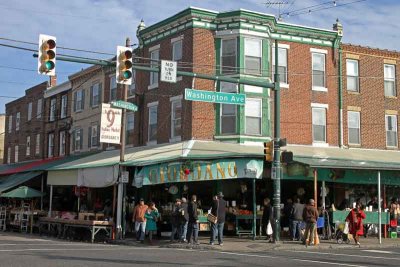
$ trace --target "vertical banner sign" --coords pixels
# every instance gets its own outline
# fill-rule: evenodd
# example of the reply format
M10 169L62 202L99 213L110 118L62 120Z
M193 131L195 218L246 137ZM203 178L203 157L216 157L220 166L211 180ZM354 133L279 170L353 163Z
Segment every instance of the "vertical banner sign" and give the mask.
M122 109L111 108L109 104L104 104L103 102L102 107L101 119L100 142L107 143L120 144L121 125Z
M176 61L172 61L162 60L161 63L161 75L160 80L164 82L175 83L176 83L177 75L177 63Z

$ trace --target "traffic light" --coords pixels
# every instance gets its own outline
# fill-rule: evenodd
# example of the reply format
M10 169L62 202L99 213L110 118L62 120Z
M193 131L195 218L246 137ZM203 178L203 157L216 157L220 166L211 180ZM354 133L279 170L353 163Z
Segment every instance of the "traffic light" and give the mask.
M265 161L270 162L274 161L273 160L274 145L273 141L268 141L270 142L264 142L264 149Z
M116 82L120 84L131 85L132 81L132 49L127 47L122 46L118 46L117 49L117 53L116 74Z
M281 162L284 163L288 163L286 164L293 162L293 152L289 151L282 151L281 156Z
M41 74L45 75L54 76L55 74L56 56L56 38L52 36L41 34L40 33L39 40L39 44L38 69L38 73Z

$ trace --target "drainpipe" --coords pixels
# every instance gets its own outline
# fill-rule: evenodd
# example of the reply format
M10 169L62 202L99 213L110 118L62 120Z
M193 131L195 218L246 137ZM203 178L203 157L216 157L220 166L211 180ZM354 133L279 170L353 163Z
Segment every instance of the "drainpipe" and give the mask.
M339 147L342 148L343 148L344 143L343 142L343 98L342 93L343 89L342 72L342 49L343 48L339 47L338 72L338 81L339 89L338 93L339 101Z

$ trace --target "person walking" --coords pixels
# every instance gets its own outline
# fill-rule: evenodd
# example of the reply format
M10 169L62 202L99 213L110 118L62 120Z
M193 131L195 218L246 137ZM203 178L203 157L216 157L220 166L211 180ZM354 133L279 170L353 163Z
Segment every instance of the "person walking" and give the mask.
M316 228L316 224L318 217L318 212L315 206L315 202L314 199L310 199L308 203L305 207L303 211L303 220L306 224L305 234L303 243L307 246L307 240L309 241L309 245L312 246L314 245L314 236Z
M198 239L198 233L199 229L198 227L199 219L198 221L197 202L197 197L196 195L192 195L191 201L188 205L188 211L189 219L188 223L187 242L190 244L194 244L198 245L199 244Z
M303 219L303 215L304 205L300 203L300 199L296 197L295 202L293 205L293 208L291 216L292 226L292 241L296 241L295 240L299 241L301 236L300 231L301 226Z
M264 232L265 232L267 236L267 240L270 242L272 242L272 232L273 234L272 228L273 212L270 200L269 198L265 198L263 202L263 212L261 222L263 226Z
M188 206L187 199L184 197L182 197L182 201L180 213L181 213L180 231L180 238L181 242L187 242L187 234L189 217L188 210Z
M174 209L171 215L171 226L172 230L171 231L170 242L173 242L175 239L175 235L178 234L178 238L180 239L180 230L179 232L181 217L181 201L180 199L176 199L176 203L175 204Z
M137 241L144 242L146 226L146 221L145 214L148 208L148 206L144 204L144 200L145 199L141 198L138 205L134 208L132 219L133 223L135 224L135 228L136 236Z
M156 234L157 232L157 222L159 215L158 211L153 202L150 202L147 210L144 215L146 219L146 234L148 234L149 238L149 242L151 246L153 243L153 234Z
M213 202L211 210L211 214L217 217L217 222L215 223L210 222L211 226L210 245L214 245L214 240L217 235L218 237L218 242L220 246L223 246L223 232L226 214L226 202L223 198L223 194L224 193L220 192L217 195L217 199L214 199Z
M349 226L349 232L353 237L355 241L356 245L360 246L359 237L361 235L363 235L363 231L364 229L363 224L363 220L367 217L361 208L361 204L357 203L355 208L350 211L350 212L346 218L346 222L348 222Z

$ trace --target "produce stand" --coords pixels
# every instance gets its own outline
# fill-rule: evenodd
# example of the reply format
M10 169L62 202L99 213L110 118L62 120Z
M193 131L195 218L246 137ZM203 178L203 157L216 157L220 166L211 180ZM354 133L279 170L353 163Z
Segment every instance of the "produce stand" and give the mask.
M253 229L252 227L249 229L240 229L239 224L240 221L242 220L249 221L253 221L253 215L251 214L247 215L237 215L235 216L235 220L236 236L237 234L240 238L242 234L243 235L254 235ZM261 215L257 215L256 218L259 224L259 236L261 236L262 232L262 228L261 221L262 217Z
M339 223L343 222L344 223L346 218L350 211L343 210L345 211L333 211L332 214L332 222L335 223ZM371 212L365 211L366 217L363 221L363 224L376 224L380 223L378 221L379 217L378 216L378 212L376 211ZM389 224L389 213L387 212L381 212L381 223L384 224Z

